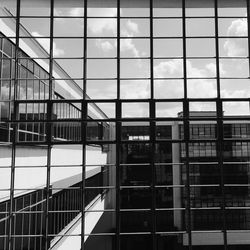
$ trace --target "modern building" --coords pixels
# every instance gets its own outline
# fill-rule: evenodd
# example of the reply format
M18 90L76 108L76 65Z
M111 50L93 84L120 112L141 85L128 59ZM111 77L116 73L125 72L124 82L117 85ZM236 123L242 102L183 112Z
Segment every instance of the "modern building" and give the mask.
M249 196L249 155L250 121L249 98L250 94L249 55L250 5L249 0L111 0L107 1L81 0L1 0L0 5L0 250L29 249L50 250L133 250L137 249L152 250L248 250L250 245Z
M1 79L1 113L0 136L1 189L0 196L1 215L0 228L1 233L0 244L0 250L8 248L9 217L10 207L12 206L13 218L12 226L13 234L20 236L13 238L13 249L45 249L46 242L43 236L47 228L47 233L54 236L49 237L50 247L56 249L63 241L60 236L78 228L81 222L82 197L81 193L82 183L82 150L81 145L63 145L65 141L81 141L82 132L79 120L82 114L82 107L80 102L68 102L68 99L81 99L83 95L82 90L57 63L54 63L52 78L50 81L48 61L44 59L49 56L47 52L36 39L26 39L20 40L20 46L18 50L18 64L15 58L16 45L10 38L16 24L15 20L9 18L11 15L9 10L0 8L1 31L0 35ZM86 186L98 186L103 185L104 172L104 165L108 163L107 154L105 147L88 145L86 149L86 163L91 166L86 171ZM88 109L88 124L86 130L87 140L104 140L109 134L107 122L90 121L94 118L108 118L94 103ZM87 190L85 194L86 211L104 203L105 190ZM15 152L15 181L12 205L10 199L11 177L10 167L13 150L11 144L15 136L16 145ZM43 143L47 141L48 133L51 133L51 164L55 165L51 170L49 188L49 194L46 188L48 184L46 166L48 147ZM49 82L53 83L52 90L52 99L56 101L53 104L51 118L48 118L48 107L46 100L49 100ZM26 37L31 36L24 27L20 25L20 36ZM16 89L14 88L15 67L18 67L18 80ZM46 123L48 119L52 120L49 129ZM44 223L46 212L48 217L48 224ZM49 199L49 204L45 203L47 195ZM19 120L16 124L9 121ZM16 102L14 100L14 95L16 90ZM16 107L16 118L13 113ZM33 237L28 237L24 235L33 235ZM91 219L89 223L95 223ZM67 119L71 119L70 123Z
M187 157L185 149L183 123L178 121L166 123L157 127L157 135L158 139L179 140L180 143L163 142L157 145L157 160L155 176L156 182L156 225L159 231L169 230L173 234L164 240L159 240L158 244L162 247L182 247L188 244L187 234L183 233L181 240L175 232L185 231L189 224L187 206L190 201L191 212L192 240L197 249L203 249L206 245L208 249L219 249L223 242L222 232L216 230L222 226L223 218L221 207L224 201L227 208L226 215L226 223L229 231L227 235L228 239L236 249L246 247L247 235L245 231L249 226L249 213L245 208L249 202L248 186L249 174L248 162L249 158L248 143L231 142L230 139L235 138L240 139L249 137L249 123L245 121L224 122L223 131L225 138L229 139L225 144L222 152L224 160L223 172L225 199L222 201L221 178L222 174L217 162L217 152L215 140L217 136L217 125L214 121L216 112L193 112L189 114L191 118L197 119L201 117L213 120L201 121L191 121L189 128L190 141L188 149L190 163L188 171L186 165ZM149 143L143 145L133 144L123 148L123 163L129 164L121 170L121 181L123 186L137 186L133 191L121 190L121 207L135 209L149 207L152 196L149 187L152 180L152 170L149 166L145 166L149 160L150 154ZM121 219L121 229L130 232L147 230L151 225L146 211L143 216L128 216ZM129 126L124 126L124 135L129 140L147 140L149 136L149 126L145 125L138 127L137 123ZM148 245L142 240L136 239L138 245ZM190 200L188 200L187 181L190 186ZM126 242L128 250L133 246ZM202 232L209 231L209 237ZM187 170L189 174L189 180L187 180ZM182 112L177 115L182 118Z

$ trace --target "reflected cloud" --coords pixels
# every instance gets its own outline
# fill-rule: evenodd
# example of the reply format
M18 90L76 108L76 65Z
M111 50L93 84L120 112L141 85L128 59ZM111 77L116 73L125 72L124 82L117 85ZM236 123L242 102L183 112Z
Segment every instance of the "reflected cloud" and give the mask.
M108 52L114 49L116 47L109 41L104 41L100 39L96 39L95 42L95 43L97 47L105 52Z
M70 16L83 16L84 14L84 9L82 8L73 8L71 9L70 10Z
M50 39L46 38L43 38L43 36L37 32L32 32L32 36L38 37L42 37L40 38L36 38L36 39L45 50L49 53L50 49ZM54 56L60 56L65 54L64 50L57 48L57 46L55 42L53 42L53 52Z
M133 57L140 57L140 53L133 42L132 38L135 34L139 32L138 24L134 22L129 19L126 23L125 25L125 29L121 30L121 35L128 38L124 39L120 39L120 46L121 52L128 51L132 52ZM89 24L89 29L95 34L101 34L105 31L111 31L114 35L116 31L116 20L106 19L104 20L92 20ZM117 48L117 42L115 41L112 42L99 39L97 39L96 42L96 46L100 49L101 49L105 52L109 51L113 49ZM143 66L140 63L139 66Z
M126 24L127 28L132 32L135 33L139 33L138 24L134 22L133 22L129 19Z
M217 71L216 67L216 63L210 63L205 66L208 71L209 71L214 75L216 75L216 71ZM224 67L222 63L220 63L220 75L222 75L226 74L226 70L225 72Z
M178 59L176 60L170 60L162 62L161 61L158 65L154 66L154 76L157 78L178 78L183 76L183 64L182 60L178 60Z
M240 45L243 45L242 42L237 39L238 40L229 39L228 38L226 42L225 40L224 47L225 51L227 52L227 56L232 57L242 56L246 55L246 49L242 46Z
M247 34L247 19L239 19L232 21L232 22L228 29L227 33L230 37L230 35L241 36L246 36Z
M112 34L116 34L117 21L116 20L116 19L112 17L116 17L117 13L116 9L114 8L109 8L99 9L92 8L88 9L88 16L111 17L110 18L109 20L108 18L102 19L90 19L88 22L88 29L94 34L101 34L105 31L108 31L112 33Z
M188 98L211 98L216 97L217 92L216 87L216 83L214 80L204 79L193 79L188 81ZM183 65L182 60L170 60L168 61L162 62L154 67L155 77L160 78L179 78L183 76ZM214 65L210 64L204 65L203 70L196 67L187 59L187 69L189 73L189 77L197 77L204 78L209 76L209 71L214 70ZM168 88L168 93L166 93L166 96L183 96L183 89L180 83L176 79L176 87ZM161 95L164 99L165 84L168 84L163 82L158 87L157 92L162 93ZM192 105L197 105L196 110L203 110L204 107L200 106L197 102ZM175 109L173 110L179 111L175 114L182 110ZM175 93L179 91L181 93ZM171 112L172 116L174 114ZM170 93L173 92L173 94ZM178 103L175 104L178 105ZM211 108L212 110L212 105Z
M145 99L150 97L150 82L146 80L142 81L143 80L128 80L126 81L122 81L121 84L121 98L126 99Z
M238 39L233 39L228 38L225 42L224 44L224 48L227 53L227 55L232 57L237 56L247 56L247 50L244 43L244 40ZM228 27L227 34L229 36L247 36L248 29L247 26L247 19L239 19L232 21L231 25Z

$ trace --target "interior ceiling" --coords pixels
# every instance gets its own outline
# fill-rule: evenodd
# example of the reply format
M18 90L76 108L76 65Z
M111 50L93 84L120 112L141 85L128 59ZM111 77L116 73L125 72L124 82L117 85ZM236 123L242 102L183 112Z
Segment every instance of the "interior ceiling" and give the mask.
M182 0L154 0L154 7L161 8L165 7L172 8L176 8L181 7ZM127 8L133 7L144 8L149 6L149 0L121 0L121 7ZM84 3L84 0L54 0L57 6L65 7L70 8L83 7ZM88 7L116 7L117 0L88 0ZM21 5L24 7L46 7L50 5L50 0L21 0ZM186 0L186 6L189 7L199 8L202 7L213 7L213 0ZM219 0L219 7L240 7L245 6L246 0ZM10 7L11 2L15 5L16 0L0 0L0 5L5 5L4 2Z

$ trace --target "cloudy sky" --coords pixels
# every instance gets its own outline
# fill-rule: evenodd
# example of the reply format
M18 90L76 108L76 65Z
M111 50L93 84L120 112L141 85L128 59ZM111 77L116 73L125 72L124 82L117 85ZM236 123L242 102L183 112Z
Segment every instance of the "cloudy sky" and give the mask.
M121 9L121 15L129 17L121 20L121 57L126 59L121 59L121 78L130 78L132 79L121 80L121 99L141 99L150 97L150 83L148 79L150 75L150 62L148 58L150 54L150 42L148 38L140 39L149 36L149 19L135 18L141 16L148 16L148 9ZM183 54L182 41L182 21L179 17L170 19L154 19L154 26L154 75L155 79L154 86L154 98L183 98L184 94L183 81L183 63L181 58ZM204 38L187 38L187 74L190 79L187 81L188 87L188 98L212 98L217 96L216 80L207 78L216 77L215 46L215 38L205 38L215 34L213 18L199 19L187 19L187 37L199 36ZM88 15L106 17L102 19L92 18L88 20L88 36L93 38L88 40L88 57L100 59L88 59L87 78L116 78L116 59L111 59L117 56L117 42L115 38L117 34L116 19L116 10L111 8L103 9L88 9ZM248 39L242 37L247 36L247 28L246 9L220 9L218 14L228 16L243 16L239 18L219 18L219 35L224 37L219 39L219 55L226 58L220 60L220 76L226 78L249 77L249 60L243 58L248 56ZM82 78L82 60L78 59L71 60L67 59L60 59L60 57L83 57L83 40L75 37L83 36L83 19L79 17L83 14L83 9L79 8L66 9L55 6L55 13L56 17L54 23L54 56L60 64L72 78ZM47 51L49 47L49 39L43 37L49 36L49 19L43 18L22 18L21 22ZM116 80L88 80L87 85L87 92L90 97L96 99L105 99L116 98ZM221 97L249 97L250 93L249 79L240 80L232 79L221 79ZM137 104L131 105L123 105L123 116L148 116L148 103ZM163 104L157 105L157 116L176 116L182 106L178 103ZM225 114L249 114L249 103L225 103L224 108ZM154 16L180 16L180 9L172 9L171 13L168 9L155 9ZM213 9L187 9L187 16L195 16L199 13L213 16ZM191 110L213 110L215 105L207 103L191 104ZM114 105L107 105L102 107L107 114L112 116ZM25 7L22 11L22 15L34 15L35 11ZM38 15L49 15L48 10L44 9ZM74 18L61 18L61 16L74 16ZM64 39L55 37L66 36L71 38ZM132 78L140 78L138 81Z

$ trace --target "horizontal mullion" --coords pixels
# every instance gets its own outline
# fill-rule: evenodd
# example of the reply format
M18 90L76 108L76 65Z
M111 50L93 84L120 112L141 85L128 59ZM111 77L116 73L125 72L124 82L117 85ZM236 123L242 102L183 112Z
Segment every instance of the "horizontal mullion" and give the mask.
M96 39L121 39L119 40L126 39L150 39L150 36L119 36L121 37L115 36L87 36L86 39L91 39L89 40ZM18 38L23 39L52 39L83 39L84 41L85 37L83 36L52 36L54 37L46 36L21 36ZM218 35L218 37L214 36L216 35L210 36L188 36L188 35L184 38L189 39L208 39L212 38L216 39L225 38L248 38L248 36L228 36ZM183 39L183 37L181 36L158 36L156 35L152 38L155 39ZM7 38L11 39L15 39L17 37L15 36L8 36Z
M10 123L39 123L39 122L43 123L47 123L74 122L86 122L84 123L93 122L144 122L148 122L173 121L177 121L182 122L187 120L190 121L212 121L214 122L218 120L232 121L237 120L248 121L250 120L250 116L231 116L215 117L211 117L201 116L199 117L166 117L146 118L138 118L140 117L128 118L127 117L116 119L117 118L101 119L71 119L66 119L58 121L59 120L38 120L40 119L30 121L22 120L11 120L6 122L2 122L3 124Z
M76 213L80 213L82 211L80 210L49 210L48 213L53 214L69 213L74 213L72 212Z
M31 142L33 141L21 142L16 142L15 145L20 146L34 146L41 147L50 145L54 146L52 145L77 145L82 144L85 142L84 141L79 141L81 140L77 141L50 141L52 142L41 141Z
M182 102L186 101L191 102L215 102L219 100L219 101L226 102L250 102L250 97L248 98L197 98L182 98L154 99L147 99L149 98L143 99L56 99L50 100L46 99L42 100L18 100L14 101L15 103L20 104L30 103L33 104L38 103L57 104L62 103L79 104L83 102L86 103L115 103L119 101L121 103L135 103L133 102L139 103L146 102L150 103L163 102ZM13 100L6 100L2 102L10 102Z
M38 15L20 15L20 19L24 18L26 19L33 18L37 19L35 18L41 19L39 18L44 19L48 19L52 17L49 15L40 16ZM55 15L51 18L56 19L65 18L69 19L67 18L72 19L77 19L84 18L84 16L66 16L68 15L62 16L64 15L60 16L55 16Z
M193 211L202 210L221 210L221 207L215 206L213 207L193 207L189 208Z
M59 60L83 60L86 58L82 57L75 57L69 56L67 57L53 57L53 59L54 61ZM115 56L111 57L88 57L85 59L90 60L116 60L119 58ZM140 60L138 59L150 60L151 58L152 57L148 56L146 57L121 57L118 59L123 60ZM184 57L182 56L173 56L169 57L163 56L156 56L152 58L154 59L159 59L157 60L164 59L172 59L170 60L177 59L184 59ZM187 56L186 59L216 59L216 56ZM249 59L249 56L220 56L219 59ZM35 57L31 58L23 57L18 57L18 60L26 59L39 60L49 60L49 57ZM34 77L39 79L40 80L48 80L48 78L46 79L42 79L37 76L34 76ZM10 57L2 60L7 60L11 59L13 60L16 58L12 58ZM21 79L25 80L29 78L17 78L17 79ZM11 79L9 78L0 78L3 79ZM30 78L30 79L34 79L32 78Z
M56 19L75 19L84 18L84 15L75 16L65 15L61 15L59 16L55 15L51 18ZM187 15L186 15L185 19L213 19L216 17L213 15L197 16ZM50 15L43 15L45 16L39 15L20 15L20 18L28 18L26 19L32 18L47 19L51 17ZM165 15L160 16L153 15L152 19L181 19L184 17L182 16L163 16ZM123 19L150 19L150 16L121 16L118 18ZM87 16L88 19L117 19L117 16ZM238 18L248 19L247 18L246 16L236 16L232 15L230 16L218 16L218 19ZM5 18L16 19L16 17L14 16L0 16L0 18Z
M188 78L180 77L162 77L160 78L154 77L153 80L185 80L183 79L191 80L195 80L199 79L204 80L212 80L212 79L216 80L218 78L214 77L186 77ZM16 78L18 79L12 78L3 78L3 80L37 80L46 81L50 80L48 78L42 79L36 77L34 78ZM140 77L134 78L136 77L123 77L118 79L121 80L149 80L152 78L148 77L143 77L145 78ZM56 81L68 80L75 81L84 80L85 78L79 78L73 77L75 78L54 78L51 80ZM236 80L246 80L250 79L250 77L220 77L220 79L227 80L225 79ZM105 80L119 80L115 77L109 78L96 78L90 77L92 78L86 78L87 82L88 81ZM196 59L200 59L202 58L198 58ZM227 58L230 59L230 57Z
M231 206L225 206L225 209L228 210L250 210L250 206L244 206L246 207L242 206L233 207Z

